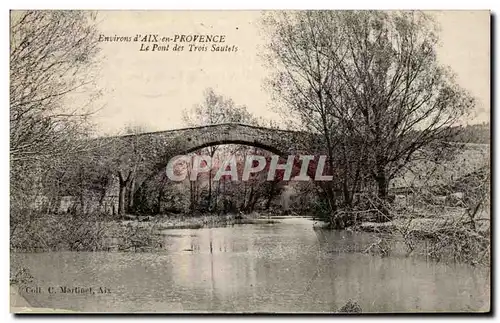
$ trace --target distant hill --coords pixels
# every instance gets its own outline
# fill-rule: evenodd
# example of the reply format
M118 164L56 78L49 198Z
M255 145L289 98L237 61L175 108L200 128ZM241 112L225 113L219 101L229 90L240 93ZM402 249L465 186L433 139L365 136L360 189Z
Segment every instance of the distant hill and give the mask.
M466 144L463 150L456 155L452 160L440 162L438 165L431 160L422 160L408 164L409 170L394 179L391 183L391 189L395 189L407 187L415 187L448 185L458 181L462 181L470 175L478 171L489 171L490 167L490 146L482 144L471 144Z
M464 127L459 127L462 128L457 136L455 141L460 142L468 143L485 144L490 144L490 123L485 122L480 124L468 125Z

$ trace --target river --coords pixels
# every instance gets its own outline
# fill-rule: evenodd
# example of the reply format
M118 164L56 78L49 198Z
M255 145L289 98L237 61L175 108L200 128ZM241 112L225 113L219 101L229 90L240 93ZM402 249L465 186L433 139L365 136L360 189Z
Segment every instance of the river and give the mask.
M350 300L357 301L364 312L466 311L485 311L489 309L490 276L489 269L453 263L438 263L410 257L398 256L384 257L357 252L374 240L374 234L342 231L323 232L313 229L313 221L305 218L287 218L276 224L248 224L221 228L164 230L165 250L153 253L81 252L16 253L11 255L11 261L28 268L36 280L37 290L19 291L32 306L88 312L333 312ZM62 293L61 286L93 288L91 293Z

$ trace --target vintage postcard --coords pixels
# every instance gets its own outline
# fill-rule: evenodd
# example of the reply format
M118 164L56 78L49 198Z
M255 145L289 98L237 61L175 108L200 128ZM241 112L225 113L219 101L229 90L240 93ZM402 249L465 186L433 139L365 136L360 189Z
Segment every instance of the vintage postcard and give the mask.
M11 10L10 15L10 308L13 313L314 313L345 314L386 313L487 313L491 310L490 89L490 11L353 11L331 10L301 11L113 11Z

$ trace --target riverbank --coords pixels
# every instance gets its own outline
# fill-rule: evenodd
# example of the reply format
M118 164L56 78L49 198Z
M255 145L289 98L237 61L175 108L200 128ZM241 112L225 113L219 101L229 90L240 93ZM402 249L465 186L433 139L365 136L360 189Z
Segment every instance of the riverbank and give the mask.
M368 232L380 232L409 231L432 232L454 226L470 226L470 219L465 208L455 207L445 207L439 212L430 212L414 210L408 210L400 211L394 216L392 221L384 222L380 223L368 221L361 221L356 227L357 230ZM490 229L490 216L489 212L481 212L474 219L475 230L480 234L488 234Z
M229 214L225 215L203 214L197 216L170 214L165 214L154 216L139 216L127 215L121 219L114 219L110 217L104 217L97 215L83 215L79 216L66 214L34 214L22 226L18 226L11 232L10 249L14 252L79 251L148 251L163 248L163 242L161 231L172 229L194 229L224 227L242 224L272 224L280 222L257 212L249 214Z
M210 214L203 214L195 216L185 215L173 215L169 214L159 215L152 217L136 217L128 216L128 220L123 220L121 224L128 225L134 225L142 227L155 227L156 230L183 229L191 229L212 228L221 227L244 224L272 224L279 223L279 220L274 219L270 219L270 217L256 212L248 214L228 214L224 215Z
M147 252L164 249L165 240L162 231L174 229L193 229L225 227L246 224L272 225L281 222L283 217L277 214L266 214L254 212L250 214L202 214L195 216L184 214L165 214L154 216L138 216L128 215L121 219L105 218L96 215L72 216L67 214L57 215L38 215L23 227L19 227L11 236L11 252L85 251ZM380 235L380 242L365 250L372 253L378 251L383 255L389 252L384 240L396 238L404 242L406 246L405 254L419 254L439 260L451 259L474 264L489 264L490 252L489 225L484 224L490 220L479 222L473 230L463 217L463 210L451 209L437 216L416 216L410 217L404 214L396 215L392 221L381 223L360 220L354 225L346 228L347 231L364 231ZM328 224L317 220L313 225L314 229L328 229Z
M392 220L385 222L374 222L374 217L366 214L360 215L354 212L348 216L354 219L352 224L343 230L351 232L367 232L373 234L374 240L368 245L356 251L358 252L369 253L385 256L398 254L406 257L410 255L418 256L438 261L447 261L465 263L472 265L490 266L490 248L491 244L490 227L490 214L487 209L481 210L471 217L467 209L460 207L435 206L431 208L406 208L392 209L390 216ZM316 221L313 226L316 231L332 230L331 223Z
M424 256L428 258L440 261L456 261L475 265L490 266L490 222L489 213L484 212L472 220L467 215L464 208L449 208L438 215L409 217L401 216L390 221L382 223L368 222L363 222L356 226L353 230L376 233L380 236L379 241L368 248L368 252L375 250L382 255L389 252L385 237L389 235L404 242L407 255L411 254Z

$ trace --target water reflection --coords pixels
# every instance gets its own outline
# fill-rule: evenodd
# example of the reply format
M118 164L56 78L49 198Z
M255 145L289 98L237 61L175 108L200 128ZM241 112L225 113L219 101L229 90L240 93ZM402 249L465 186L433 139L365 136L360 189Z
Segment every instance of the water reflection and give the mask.
M379 257L356 252L370 244L374 237L369 234L342 232L329 232L318 235L312 228L312 221L304 219L284 219L280 224L245 225L223 228L191 230L168 230L164 232L166 249L157 253L68 253L14 254L12 259L30 268L41 287L67 285L110 287L113 292L109 295L72 295L58 294L24 295L33 305L87 311L147 311L170 312L188 311L233 312L333 312L350 299L357 300L364 311L380 312L409 311L465 311L489 309L489 271L462 265L433 263L411 258L397 257Z

